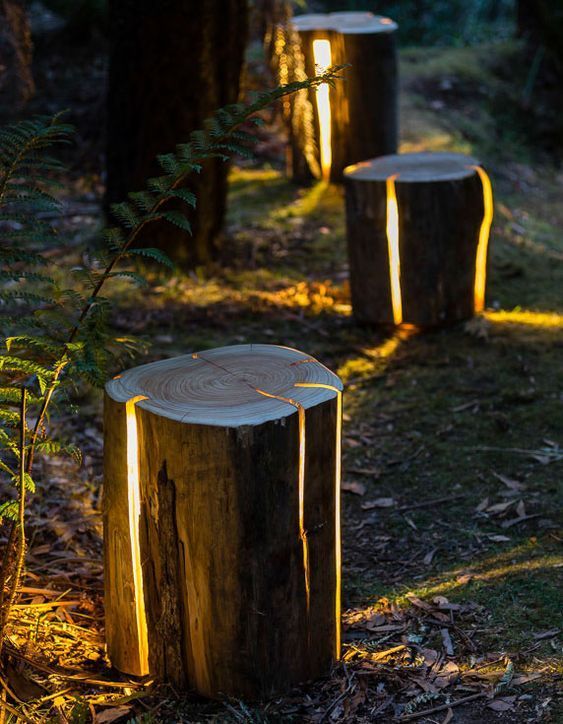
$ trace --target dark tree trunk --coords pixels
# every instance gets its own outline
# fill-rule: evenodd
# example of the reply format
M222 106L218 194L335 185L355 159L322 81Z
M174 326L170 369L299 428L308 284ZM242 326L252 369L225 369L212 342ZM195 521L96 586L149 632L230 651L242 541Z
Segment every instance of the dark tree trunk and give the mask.
M520 37L524 38L531 47L535 49L539 46L544 46L549 52L559 71L560 75L563 75L563 5L559 3L553 3L548 0L517 0L517 32Z
M0 66L4 66L0 73L0 92L2 99L6 105L12 104L23 105L34 95L35 87L32 72L33 47L27 9L25 0L0 0Z
M160 173L154 157L173 150L176 144L187 140L191 131L201 128L204 120L220 107L237 101L247 33L247 0L209 0L189 3L178 0L109 0L110 48L107 202L122 201L128 192L142 189L147 178ZM146 243L161 247L182 267L205 265L220 258L220 235L226 208L228 165L214 158L206 163L200 176L191 183L199 201L193 220L193 238L168 224L154 225Z
M327 178L340 183L344 167L356 162L397 151L398 133L398 75L396 37L397 25L390 20L364 12L344 12L324 15L301 15L292 19L295 52L302 54L305 73L310 76L317 72L314 51L315 41L330 41L331 65L348 65L343 72L343 79L328 90L330 109L330 138L324 145L330 147L330 161L323 161L323 132L316 89L309 90L308 97L312 118L309 124L296 122L295 114L288 119L292 125L290 171L294 181L305 181L312 176ZM313 164L306 149L313 145Z

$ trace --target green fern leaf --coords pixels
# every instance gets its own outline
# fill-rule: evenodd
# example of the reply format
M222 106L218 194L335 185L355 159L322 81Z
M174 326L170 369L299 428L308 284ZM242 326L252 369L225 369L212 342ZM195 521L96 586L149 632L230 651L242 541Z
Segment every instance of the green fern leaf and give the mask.
M127 255L139 256L149 258L171 269L175 269L174 264L170 258L162 251L160 249L147 247L149 248L134 248L128 250Z
M190 223L182 213L178 211L167 211L162 213L162 217L167 221L177 227L185 231L190 234L192 233L192 228Z

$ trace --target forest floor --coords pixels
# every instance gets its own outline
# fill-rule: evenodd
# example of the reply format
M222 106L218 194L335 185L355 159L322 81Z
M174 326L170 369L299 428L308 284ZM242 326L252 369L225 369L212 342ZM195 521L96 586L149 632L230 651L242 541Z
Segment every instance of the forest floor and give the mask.
M299 722L556 722L562 710L556 698L561 678L561 539L557 524L563 456L562 356L563 346L563 205L563 176L546 159L534 156L507 114L498 120L498 100L509 84L497 70L511 64L512 45L463 49L420 49L402 52L402 150L458 150L480 157L492 177L496 201L486 313L465 324L437 331L378 331L356 326L351 316L347 274L342 188L320 184L298 189L277 168L261 163L232 169L228 240L235 262L216 276L200 274L161 280L149 292L119 291L115 326L150 340L146 361L221 345L252 341L288 345L310 353L340 375L345 384L343 495L343 561L344 658L329 678L299 687L290 696L256 706L236 701L211 703L129 680L108 669L103 647L101 500L101 394L81 399L79 413L56 422L84 448L85 462L79 471L69 461L47 460L29 525L30 542L26 588L13 622L14 665L7 683L19 700L18 710L34 721L108 722L142 717L136 721ZM76 214L65 222L70 242L77 244L100 221L96 203L78 188L73 203Z

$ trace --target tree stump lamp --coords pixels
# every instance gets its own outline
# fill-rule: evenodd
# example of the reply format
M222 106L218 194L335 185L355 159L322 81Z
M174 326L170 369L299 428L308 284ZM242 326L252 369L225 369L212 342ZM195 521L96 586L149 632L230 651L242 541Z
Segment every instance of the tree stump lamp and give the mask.
M346 166L368 158L397 152L398 135L398 73L396 39L397 24L388 18L374 15L368 12L340 12L328 14L312 14L297 16L292 19L292 27L297 34L305 72L308 76L314 75L320 68L350 64L343 72L343 79L336 82L334 87L323 85L309 92L309 101L313 110L312 129L304 126L297 133L292 129L291 173L294 179L303 180L303 175L316 176L325 180L342 181L342 173ZM309 159L314 153L317 162L304 162L303 156Z
M117 669L130 674L153 676L210 697L223 695L256 699L283 692L296 683L326 674L340 654L340 458L342 387L340 380L318 361L296 350L272 345L236 345L147 364L123 373L107 384L105 400L104 537L107 642L110 659Z
M347 236L353 313L358 321L376 324L410 324L422 326L435 326L469 318L484 309L489 234L493 215L493 199L490 180L478 161L462 154L450 153L411 153L386 156L357 164L345 169Z

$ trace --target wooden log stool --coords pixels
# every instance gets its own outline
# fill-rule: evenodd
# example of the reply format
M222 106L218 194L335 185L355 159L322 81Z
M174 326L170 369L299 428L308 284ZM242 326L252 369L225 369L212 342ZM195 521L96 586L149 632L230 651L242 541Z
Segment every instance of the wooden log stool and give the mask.
M147 674L210 697L222 695L255 699L282 692L298 682L326 674L340 654L340 452L342 385L338 377L314 359L294 349L260 344L225 347L144 365L123 373L107 384L105 397L104 532L106 633L109 657L116 668L131 675Z
M324 85L309 92L309 101L313 110L312 129L305 122L297 134L293 127L290 167L294 180L302 180L305 175L341 182L345 166L367 158L396 152L398 137L398 71L396 37L397 25L392 20L366 12L340 12L328 14L316 14L296 16L292 20L292 28L297 31L305 72L308 76L315 75L319 69L335 65L351 65L343 71L343 80L337 81L333 87ZM315 161L306 162L315 153Z
M493 214L493 198L489 178L477 160L461 154L451 153L411 153L400 155L391 155L360 163L345 170L347 236L353 313L358 321L376 324L396 324L407 323L420 326L435 326L466 319L484 308L489 233Z

